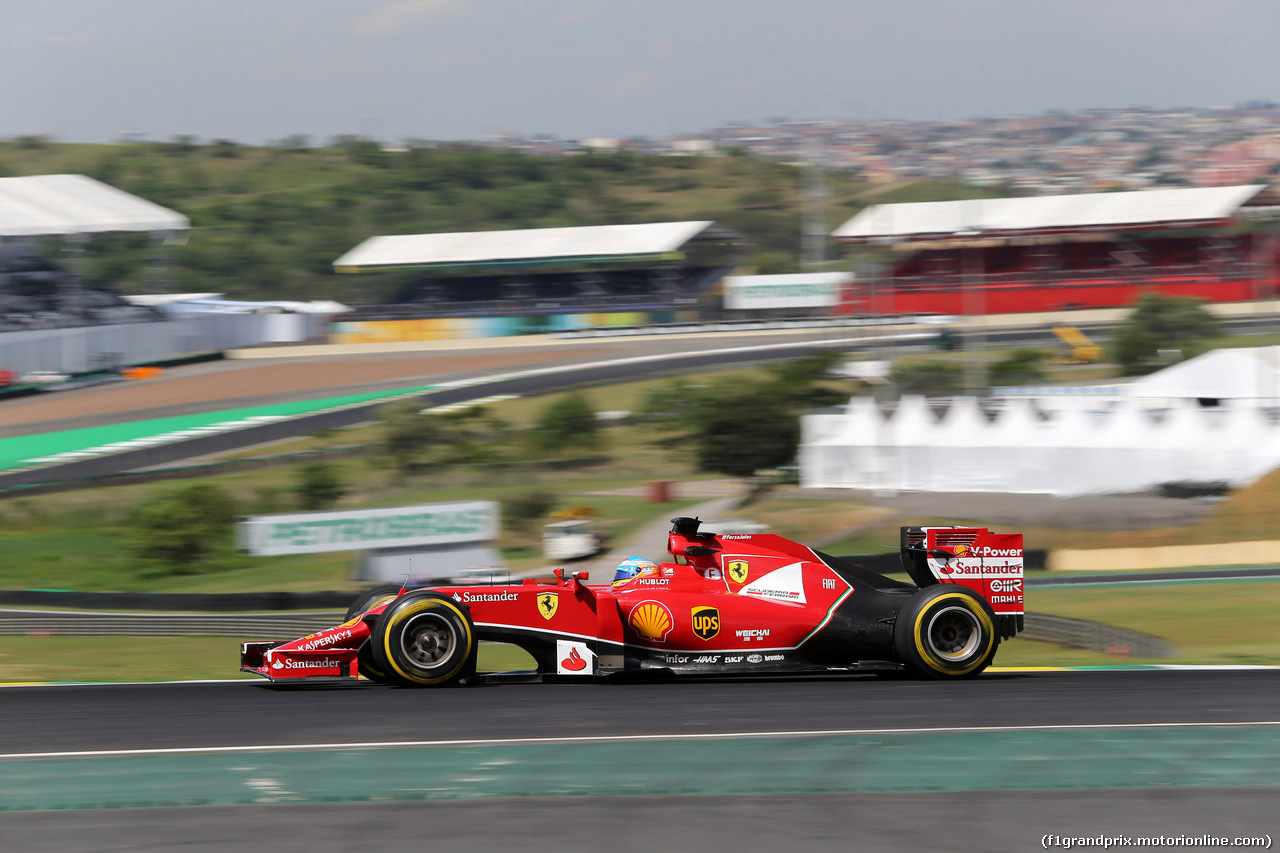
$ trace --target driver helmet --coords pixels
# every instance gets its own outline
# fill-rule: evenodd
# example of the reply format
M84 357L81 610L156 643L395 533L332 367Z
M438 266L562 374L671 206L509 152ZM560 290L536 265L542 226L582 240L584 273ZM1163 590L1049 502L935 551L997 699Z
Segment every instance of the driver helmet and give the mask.
M641 556L631 556L620 563L616 569L613 581L614 585L624 582L640 574L642 570L647 568L656 569L656 563Z

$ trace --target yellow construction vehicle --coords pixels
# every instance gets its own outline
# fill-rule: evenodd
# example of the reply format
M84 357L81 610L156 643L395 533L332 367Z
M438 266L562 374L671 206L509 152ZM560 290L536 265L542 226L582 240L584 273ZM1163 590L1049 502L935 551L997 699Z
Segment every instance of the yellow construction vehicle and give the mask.
M1102 348L1090 340L1085 334L1075 327L1071 326L1053 326L1052 330L1067 346L1066 352L1058 357L1050 360L1054 364L1088 364L1100 361L1102 356Z

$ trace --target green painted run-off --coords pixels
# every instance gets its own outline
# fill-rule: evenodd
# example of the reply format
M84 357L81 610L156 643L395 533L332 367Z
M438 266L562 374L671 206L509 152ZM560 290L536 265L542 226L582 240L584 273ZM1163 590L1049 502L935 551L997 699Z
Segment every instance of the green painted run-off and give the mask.
M1064 730L1049 732L965 732L839 736L766 736L720 740L515 744L223 754L171 755L1 761L0 766L0 811L170 806L424 800L566 796L787 794L838 792L952 792L990 790L1239 787L1280 787L1280 727Z
M0 470L6 470L30 464L34 460L63 453L92 450L120 442L142 439L259 417L292 417L399 396L429 391L433 386L418 388L376 392L217 411L0 439Z

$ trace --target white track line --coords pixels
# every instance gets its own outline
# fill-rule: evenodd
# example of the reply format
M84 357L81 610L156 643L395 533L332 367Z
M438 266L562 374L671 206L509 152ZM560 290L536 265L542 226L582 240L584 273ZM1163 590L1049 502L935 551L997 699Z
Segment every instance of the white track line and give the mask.
M710 741L740 739L906 735L960 733L992 733L1201 728L1213 729L1257 727L1280 727L1278 721L1137 723L1049 725L857 729L720 733L555 737L335 743L111 750L97 750L0 754L0 761L138 756L267 753L346 750L570 744Z

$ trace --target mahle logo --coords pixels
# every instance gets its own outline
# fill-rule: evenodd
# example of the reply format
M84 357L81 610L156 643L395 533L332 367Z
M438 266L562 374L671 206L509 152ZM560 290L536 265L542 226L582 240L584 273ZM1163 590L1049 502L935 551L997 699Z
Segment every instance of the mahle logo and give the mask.
M696 636L705 641L709 641L718 635L720 628L720 619L717 607L699 606L691 609L693 630Z
M735 583L741 584L746 582L749 572L749 565L747 561L743 560L735 560L727 562L726 571L730 579Z
M538 610L545 620L550 620L554 616L558 608L558 594L553 592L548 592L537 595L537 604Z

